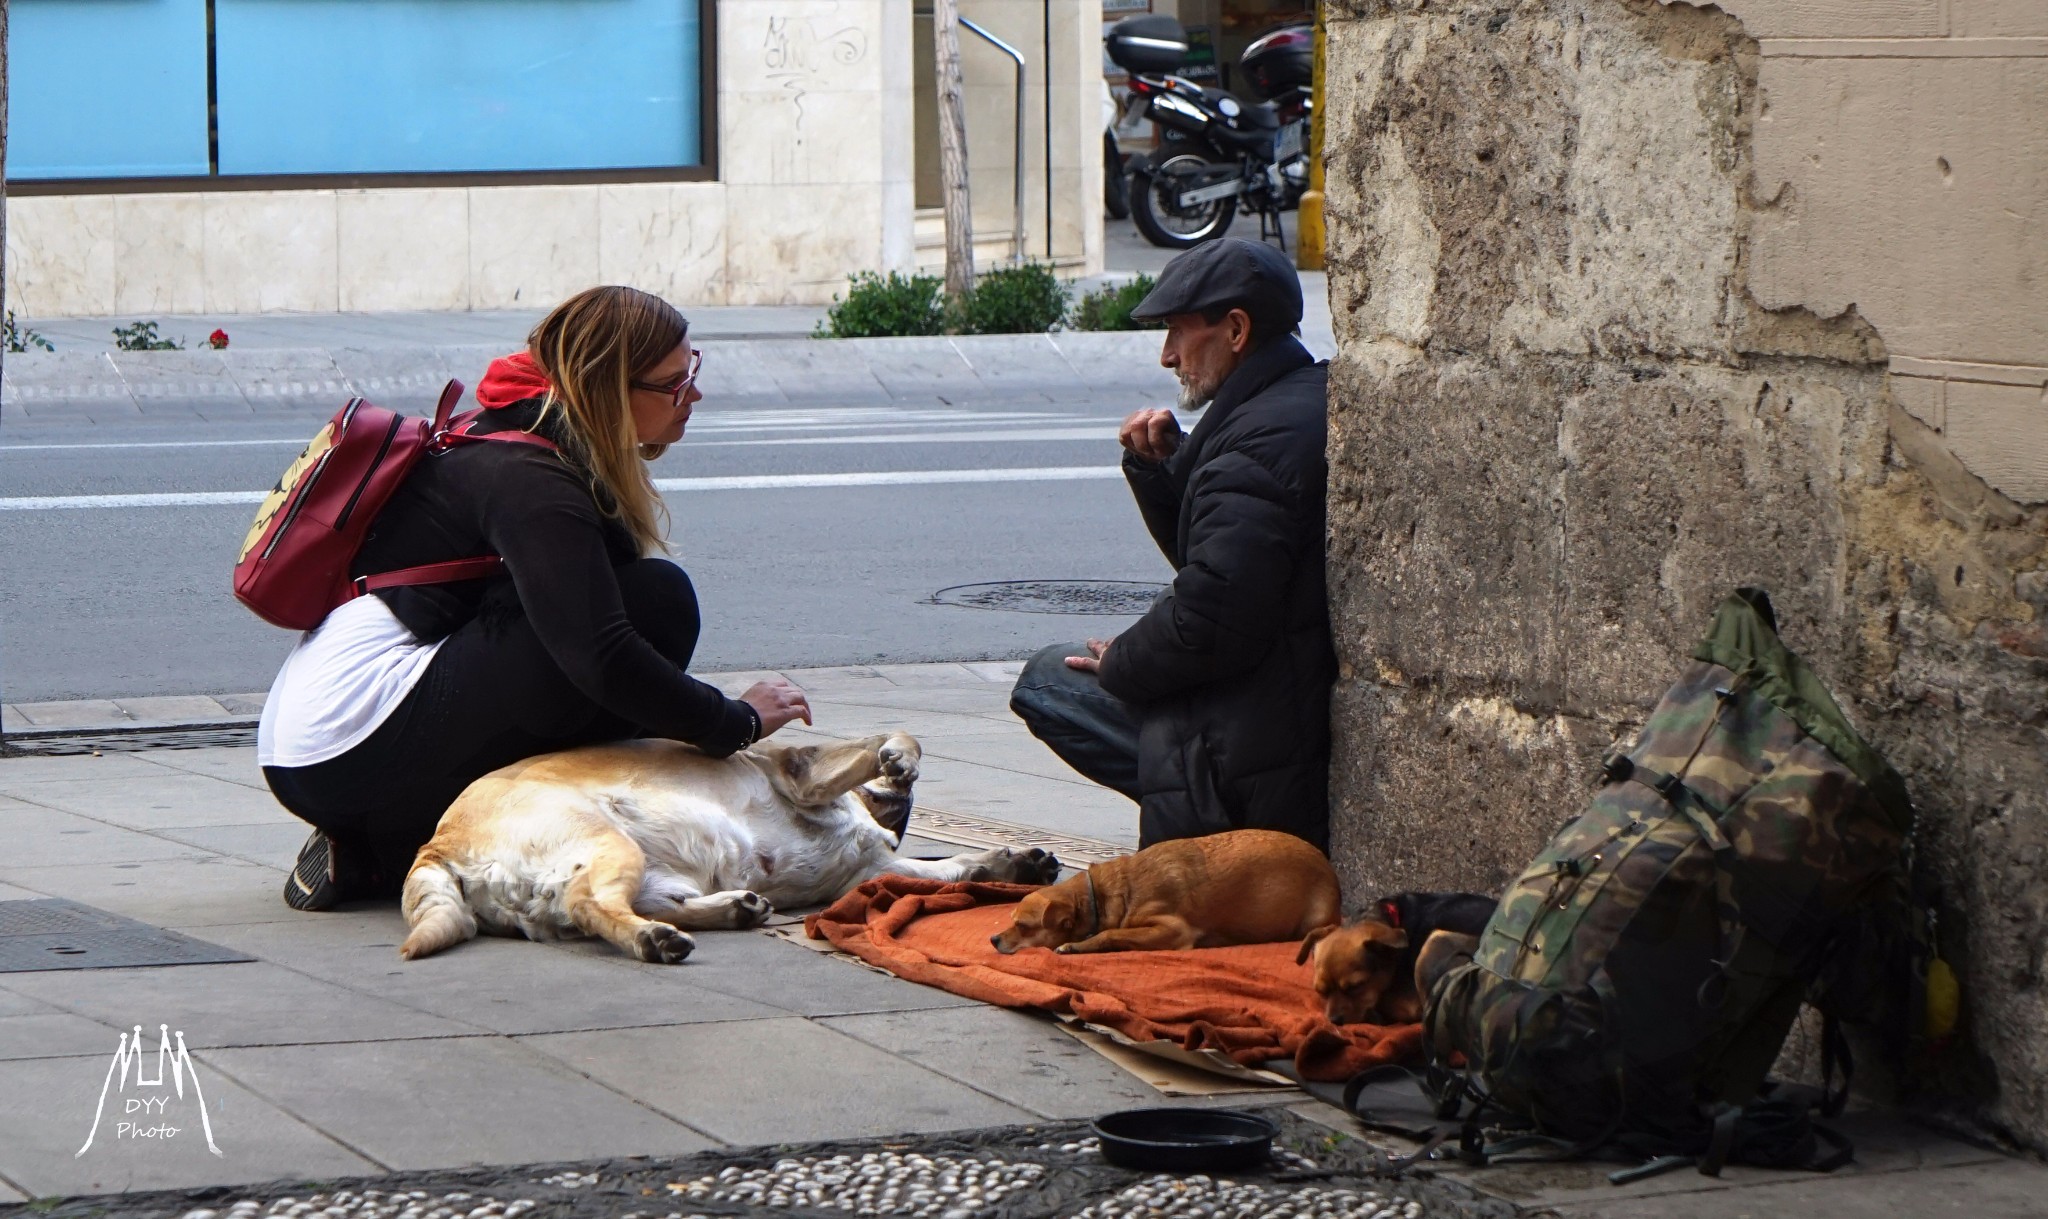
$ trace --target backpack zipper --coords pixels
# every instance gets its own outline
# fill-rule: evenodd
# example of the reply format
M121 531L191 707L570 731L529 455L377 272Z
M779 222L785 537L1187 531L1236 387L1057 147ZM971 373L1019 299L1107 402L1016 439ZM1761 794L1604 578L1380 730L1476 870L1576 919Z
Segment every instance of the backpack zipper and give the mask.
M331 446L320 458L313 469L303 476L295 486L290 510L281 524L275 528L259 559L266 560L274 549L288 533L292 524L304 506L333 452Z
M394 417L375 457L334 523L334 528L338 531L344 528L395 439L397 432L404 422L403 417Z

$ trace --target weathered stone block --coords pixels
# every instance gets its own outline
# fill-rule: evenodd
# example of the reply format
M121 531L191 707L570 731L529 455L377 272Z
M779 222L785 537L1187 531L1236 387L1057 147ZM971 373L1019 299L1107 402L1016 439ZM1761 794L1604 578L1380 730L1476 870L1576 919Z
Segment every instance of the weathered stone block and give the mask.
M1561 824L1581 809L1597 781L1599 757L1632 724L1606 724L1522 707L1492 695L1455 696L1440 690L1403 688L1366 680L1340 680L1332 700L1338 736L1332 780L1333 856L1350 910L1360 908L1380 895L1407 890L1501 891Z
M1330 588L1340 656L1364 678L1381 673L1516 690L1519 697L1557 699L1566 664L1557 630L1561 470L1556 444L1559 381L1543 369L1531 369L1536 384L1517 384L1479 363L1377 365L1345 356L1335 362L1331 385Z

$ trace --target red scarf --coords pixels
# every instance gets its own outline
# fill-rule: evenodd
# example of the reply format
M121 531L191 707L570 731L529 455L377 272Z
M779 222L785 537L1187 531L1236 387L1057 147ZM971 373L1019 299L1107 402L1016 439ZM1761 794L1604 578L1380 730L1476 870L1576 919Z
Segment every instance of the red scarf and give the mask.
M502 409L523 401L545 396L551 388L550 382L529 353L521 351L492 361L476 389L475 396L479 405L488 410Z

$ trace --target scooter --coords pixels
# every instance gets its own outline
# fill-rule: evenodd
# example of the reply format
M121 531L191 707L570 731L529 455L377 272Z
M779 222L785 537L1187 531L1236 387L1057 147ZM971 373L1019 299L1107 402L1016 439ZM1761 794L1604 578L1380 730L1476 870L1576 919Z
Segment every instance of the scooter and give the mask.
M1118 22L1104 39L1109 58L1129 74L1130 114L1141 113L1160 126L1160 145L1133 167L1130 184L1130 211L1138 230L1154 245L1181 250L1224 235L1240 208L1260 216L1262 239L1281 238L1280 213L1296 208L1308 184L1307 137L1312 105L1313 30L1304 24L1279 28L1253 42L1239 59L1240 73L1262 100L1248 105L1227 90L1204 86L1172 73L1184 63L1190 47L1183 27L1171 17L1148 14Z

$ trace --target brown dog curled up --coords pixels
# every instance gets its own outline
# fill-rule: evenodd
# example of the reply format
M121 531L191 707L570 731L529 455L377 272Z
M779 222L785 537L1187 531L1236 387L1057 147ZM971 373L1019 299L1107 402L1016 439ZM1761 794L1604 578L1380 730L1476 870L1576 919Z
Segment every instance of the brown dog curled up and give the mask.
M1325 998L1327 1018L1333 1023L1407 1023L1420 1020L1429 985L1417 983L1427 944L1438 935L1461 941L1479 935L1496 909L1497 899L1479 894L1409 892L1379 900L1357 923L1313 930L1304 938L1296 961L1304 963L1314 956L1314 987Z
M1327 859L1317 848L1291 834L1264 830L1236 830L1198 838L1167 841L1096 865L1082 874L1031 893L1019 904L1010 927L990 938L997 950L1006 955L1028 947L1048 947L1059 953L1165 950L1290 941L1341 919L1341 902L1337 879Z

